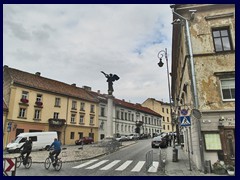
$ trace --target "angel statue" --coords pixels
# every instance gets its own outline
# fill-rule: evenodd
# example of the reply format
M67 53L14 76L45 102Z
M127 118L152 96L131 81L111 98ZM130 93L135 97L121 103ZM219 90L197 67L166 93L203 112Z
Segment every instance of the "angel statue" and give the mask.
M114 92L113 87L113 82L119 80L120 79L115 73L114 75L110 73L111 74L107 74L102 71L100 72L103 73L107 79L108 85L108 94L111 95L112 95L113 90Z

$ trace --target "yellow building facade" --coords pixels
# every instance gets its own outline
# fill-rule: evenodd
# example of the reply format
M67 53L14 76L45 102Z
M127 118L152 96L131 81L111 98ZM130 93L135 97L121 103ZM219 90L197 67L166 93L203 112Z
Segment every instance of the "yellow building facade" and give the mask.
M162 132L175 132L176 128L175 125L172 125L172 120L171 116L170 105L169 103L165 103L154 99L155 98L149 98L143 102L142 105L143 106L148 108L152 110L157 113L158 113L162 116L162 120L161 124L162 128Z
M4 127L4 141L3 146L5 147L10 142L15 139L17 135L23 132L56 131L59 139L64 144L70 145L75 143L78 138L86 136L90 136L94 138L94 142L98 140L98 100L93 97L88 91L83 88L76 87L76 84L70 85L57 81L45 78L40 76L40 73L32 74L14 69L4 66L4 82L3 93L6 104L9 109L9 111L6 117L6 124L12 123L10 132L7 132L7 126Z

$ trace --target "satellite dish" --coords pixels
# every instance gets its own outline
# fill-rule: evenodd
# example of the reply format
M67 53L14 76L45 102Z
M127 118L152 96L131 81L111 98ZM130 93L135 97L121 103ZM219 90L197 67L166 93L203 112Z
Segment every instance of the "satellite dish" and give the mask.
M202 113L197 109L192 109L191 112L192 116L197 119L201 119L202 115Z

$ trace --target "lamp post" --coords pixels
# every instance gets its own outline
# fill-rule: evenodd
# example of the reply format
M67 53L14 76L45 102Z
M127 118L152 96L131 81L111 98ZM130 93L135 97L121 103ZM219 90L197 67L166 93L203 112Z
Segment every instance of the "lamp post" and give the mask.
M190 69L191 79L192 83L191 84L193 100L194 104L194 108L198 109L199 108L199 104L198 100L196 82L196 78L194 66L194 62L192 48L190 32L188 19L187 19L181 15L174 11L174 5L171 5L170 8L172 8L173 15L177 15L176 16L181 19L175 19L172 24L177 24L180 22L181 24L185 26L185 33L186 41L187 45L186 45L189 56ZM201 126L200 121L201 120L197 119L197 129L199 146L200 152L201 168L202 172L203 172L205 168L204 161L203 142L201 134ZM196 12L196 10L190 10L188 11L193 13L190 15L194 15L194 12ZM195 16L191 16L193 17L189 20L193 20ZM183 24L182 23L183 21Z
M173 129L174 123L173 124L172 113L172 107L171 98L170 85L169 74L170 76L169 72L168 61L167 52L167 48L164 49L166 50L163 50L159 51L158 56L159 60L160 60L158 64L160 68L161 67L162 67L164 63L162 62L162 58L164 54L165 56L167 67L167 75L168 85L169 97L170 113L171 122L172 122L172 129ZM173 157L172 161L175 162L179 161L178 160L178 151L175 146L175 142L173 142Z
M166 50L162 50L158 52L159 63L158 64L159 67L163 67L164 63L162 62L162 58L164 54L165 56L167 67L167 72L168 88L169 99L170 111L170 115L172 126L172 132L174 128L174 125L172 117L172 107L171 98L170 85L169 74L170 76L169 71L168 61L167 52L167 48L164 49ZM175 149L175 144L173 141L173 146Z

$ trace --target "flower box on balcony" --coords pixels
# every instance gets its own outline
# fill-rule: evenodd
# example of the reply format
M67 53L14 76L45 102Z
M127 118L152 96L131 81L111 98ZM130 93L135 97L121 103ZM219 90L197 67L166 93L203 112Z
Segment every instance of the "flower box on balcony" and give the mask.
M34 103L38 106L42 106L44 104L42 102L38 101Z
M29 102L28 99L21 98L23 99L19 100L23 103L28 103Z

